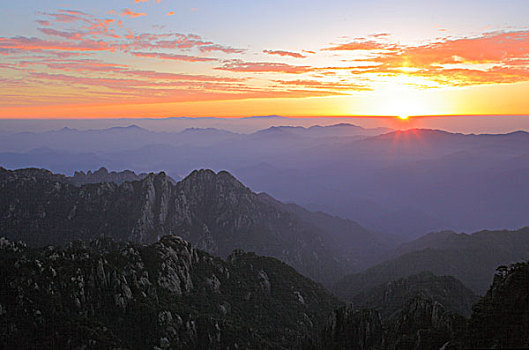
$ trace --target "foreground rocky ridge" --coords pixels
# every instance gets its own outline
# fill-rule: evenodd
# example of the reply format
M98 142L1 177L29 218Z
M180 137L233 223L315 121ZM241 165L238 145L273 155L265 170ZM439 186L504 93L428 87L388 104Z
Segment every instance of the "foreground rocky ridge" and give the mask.
M371 309L359 309L350 305L335 310L321 333L307 342L305 347L315 349L392 349L450 349L529 348L529 263L525 262L507 266L500 266L486 295L473 306L471 315L468 319L450 310L438 301L422 292L414 297L409 298L402 307L388 317L395 307L388 307L383 301L377 306L374 302ZM386 290L391 298L391 288L388 283ZM377 301L376 293L370 301ZM402 284L402 280L391 283Z
M225 257L234 249L241 248L263 255L276 257L293 266L302 273L318 281L329 284L344 274L359 268L362 255L368 256L386 249L391 244L356 224L343 225L339 235L347 237L351 243L360 237L363 242L370 242L370 247L347 256L340 247L326 231L315 225L312 216L319 215L332 222L339 220L348 221L302 210L302 216L267 196L257 195L226 172L215 173L210 170L195 171L183 180L175 184L164 173L150 174L138 181L124 182L120 185L110 182L73 185L67 177L39 169L26 169L11 171L0 168L0 230L9 239L22 240L31 245L62 244L76 239L87 240L102 236L124 241L151 243L168 234L176 234L193 243L196 247L215 255Z
M164 236L155 244L125 243L102 238L87 242L76 241L63 247L28 248L22 243L0 239L0 328L0 347L5 348L182 349L420 349L508 348L529 346L529 263L520 263L507 267L500 267L488 292L474 307L470 320L458 314L458 310L466 310L469 298L475 297L453 278L425 273L379 286L369 294L357 297L364 302L345 306L318 284L299 274L291 267L273 258L266 258L238 250L229 255L226 261L203 252L177 236Z
M116 243L107 239L98 239L88 243L74 242L63 248L28 248L22 244L0 239L0 316L1 348L77 348L108 349L112 348L143 349L161 348L232 349L240 348L269 349L294 348L303 337L319 329L328 314L342 303L325 291L321 286L298 274L291 267L272 258L261 257L240 251L235 252L224 261L192 247L189 243L176 236L166 236L152 245Z

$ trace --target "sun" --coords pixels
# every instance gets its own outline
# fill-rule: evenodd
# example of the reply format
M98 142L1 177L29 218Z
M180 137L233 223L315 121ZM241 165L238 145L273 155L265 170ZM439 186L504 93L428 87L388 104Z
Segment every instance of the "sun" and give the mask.
M356 105L366 110L369 115L394 116L403 121L415 116L428 115L438 113L442 104L438 94L433 94L431 89L424 88L424 84L419 85L423 81L405 76L393 77L382 83L373 85L373 91L369 97L364 99L361 105Z

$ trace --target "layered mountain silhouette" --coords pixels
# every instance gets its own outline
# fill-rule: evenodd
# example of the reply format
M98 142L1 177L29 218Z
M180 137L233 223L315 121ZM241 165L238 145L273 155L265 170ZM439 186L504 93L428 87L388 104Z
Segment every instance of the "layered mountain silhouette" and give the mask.
M263 129L244 133L218 129L230 120L200 120L184 119L159 121L169 131L153 131L133 125L87 130L69 128L42 132L6 133L0 139L0 164L7 168L42 167L68 175L101 167L114 170L129 169L139 174L161 169L174 179L182 179L195 169L205 168L228 171L257 192L265 192L282 202L295 202L311 210L318 210L352 220L371 230L399 236L404 239L414 239L428 232L443 230L470 232L482 230L516 229L529 225L525 209L529 204L529 133L521 131L504 134L460 134L437 130L417 129L402 131L363 128L350 124L323 126L296 127L288 124L291 120L271 118ZM170 122L181 123L185 123L187 130L171 131Z
M529 347L529 305L527 296L529 292L529 263L523 262L499 267L492 284L485 295L473 306L470 318L465 318L438 300L439 294L428 296L424 291L432 290L427 284L422 293L408 299L396 308L392 306L388 309L383 307L388 304L379 292L369 299L374 302L371 309L359 309L351 305L342 307L334 311L323 330L317 335L305 344L305 348L320 349L475 349L520 349ZM422 274L413 278L396 281L397 286L396 291L403 290L402 285L415 280L431 281L436 280L435 285L444 280L446 289L453 291L453 281ZM390 283L384 289L388 297L396 296ZM389 311L393 311L391 317L383 317ZM434 290L442 291L438 285ZM453 294L452 298L459 298Z
M218 256L226 257L235 249L242 249L263 255L276 257L296 268L300 272L318 281L329 284L349 271L357 271L366 266L368 261L392 245L391 238L366 230L356 223L320 213L312 213L294 205L285 205L264 194L258 195L243 185L227 172L216 173L210 170L194 171L183 180L173 185L165 173L149 174L140 180L118 184L111 182L82 184L71 184L72 178L37 169L27 169L12 171L0 169L0 211L2 216L0 230L8 239L21 240L33 246L63 243L78 239L87 240L103 236L118 240L151 243L166 235L178 235L191 242L198 248Z
M467 317L471 314L473 305L478 301L479 297L469 289L463 285L463 283L451 276L438 276L428 271L413 275L393 281L388 282L358 294L352 298L352 304L359 309L374 309L379 312L383 321L390 321L405 307L409 300L420 297L434 301L442 305L447 311Z
M452 232L444 232L432 233L411 242L403 244L387 255L388 259L359 273L346 276L335 284L334 291L346 300L350 300L357 294L381 284L424 271L430 271L438 275L450 275L455 277L476 294L483 295L492 281L492 277L497 267L501 265L506 265L529 258L529 227L514 231L483 231L470 234L459 234Z

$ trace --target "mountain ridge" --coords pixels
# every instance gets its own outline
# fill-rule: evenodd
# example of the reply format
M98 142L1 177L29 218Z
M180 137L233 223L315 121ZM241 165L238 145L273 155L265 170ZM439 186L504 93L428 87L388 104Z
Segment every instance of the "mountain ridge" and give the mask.
M119 185L110 182L75 186L67 182L66 178L47 171L32 170L10 171L0 168L0 211L3 215L0 224L0 230L10 239L21 239L33 245L57 244L76 239L88 239L105 236L120 240L150 243L167 234L176 234L191 242L198 248L225 258L234 249L238 248L277 258L295 267L298 271L319 281L327 284L349 271L358 270L359 255L352 260L336 252L336 247L325 240L325 232L282 206L263 199L225 171L217 173L210 170L195 170L174 186L165 173L149 174L139 181L125 182ZM363 236L365 241L377 242L377 235L357 225L345 228L342 234ZM389 247L375 242L369 251L378 252ZM42 200L36 202L33 197L38 194ZM305 211L304 216L315 215ZM330 216L326 220L337 221Z

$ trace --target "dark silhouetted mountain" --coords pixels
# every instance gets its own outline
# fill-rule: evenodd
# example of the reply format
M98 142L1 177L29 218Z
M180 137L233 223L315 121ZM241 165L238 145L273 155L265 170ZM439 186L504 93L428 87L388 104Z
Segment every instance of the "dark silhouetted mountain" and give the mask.
M393 253L396 257L387 260L360 273L347 276L335 284L334 289L339 296L349 300L359 293L381 284L424 271L430 271L438 275L450 275L455 277L477 294L484 294L492 280L492 276L497 266L512 263L529 257L529 228L524 228L516 231L482 231L470 235L447 232L433 233L409 243L403 245Z
M422 273L386 283L355 295L351 301L356 308L374 309L379 312L383 320L391 320L396 314L402 310L408 301L419 296L440 303L447 311L467 317L470 316L473 304L478 301L478 296L466 287L458 280L451 276L437 276L430 272L424 272Z
M469 324L469 328L464 344L469 348L529 348L529 262L514 264L510 266L500 266L492 284L484 297L474 306L472 315Z
M292 349L304 337L320 330L328 314L342 304L318 284L300 275L291 267L275 259L237 251L224 261L192 247L189 243L176 236L165 236L152 245L129 243L115 243L107 239L99 239L85 243L77 241L62 247L29 248L22 244L0 239L0 346L6 349L56 349L60 348L121 349Z
M50 172L36 169L11 171L0 169L0 232L10 239L24 241L31 245L59 244L77 239L85 240L103 236L119 240L151 243L168 234L176 234L191 242L197 247L215 255L225 257L234 249L240 248L263 255L276 257L296 268L300 272L320 282L329 283L349 272L358 270L360 258L369 254L376 255L389 248L383 236L366 230L354 223L335 218L298 209L299 215L267 196L257 195L226 172L215 173L210 170L195 171L174 186L165 174L150 174L140 181L125 182L120 185L111 182L76 186L71 184L63 177L55 177ZM360 243L371 243L362 249L358 248L349 255L337 248L340 240L351 247L357 238ZM329 237L329 231L321 229L324 225L316 223L321 219L342 230Z
M76 171L72 177L68 177L69 182L76 185L81 185L85 184L98 183L111 182L119 185L124 182L131 181L138 181L143 179L149 175L145 173L137 174L134 172L129 170L125 170L120 172L114 172L116 171L109 172L106 168L102 167L97 170L93 172L89 171L86 173L82 171ZM168 176L168 180L173 184L177 184L175 180Z
M370 300L381 306L377 309L358 309L355 304L339 308L332 315L322 332L305 343L305 348L320 349L478 349L499 348L520 349L529 347L529 262L524 262L498 267L492 284L485 295L473 306L471 318L467 319L453 312L455 304L448 308L436 300L442 290L435 286L437 295L417 294L408 294L408 298L394 308L395 302L391 301L403 291L402 283L409 282L414 279L427 280L437 279L436 283L446 284L451 294L450 301L459 300L456 294L459 287L454 289L453 282L445 277L436 277L430 274L423 274L387 284L384 289L373 289L374 296L364 295ZM393 309L397 310L390 317L382 318L381 314L389 314ZM461 295L471 296L468 291L463 291ZM456 308L468 303L467 300ZM391 304L386 303L383 299L387 299Z
M407 301L403 308L397 313L392 321L384 325L377 311L370 309L356 309L351 306L342 307L334 312L324 329L306 348L317 349L355 350L406 349L438 349L464 332L465 328L465 318L448 312L440 303L418 296Z

